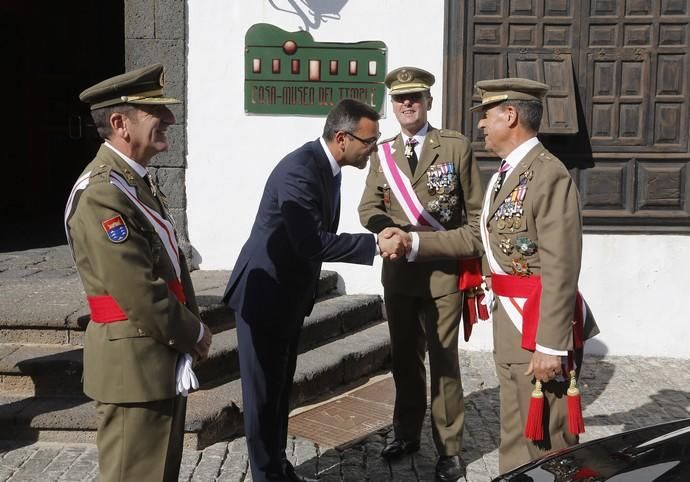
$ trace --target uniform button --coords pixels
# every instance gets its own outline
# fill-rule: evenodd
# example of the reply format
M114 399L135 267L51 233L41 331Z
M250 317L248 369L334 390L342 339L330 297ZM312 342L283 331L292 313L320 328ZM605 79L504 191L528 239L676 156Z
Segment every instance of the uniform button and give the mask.
M170 339L168 342L169 345L171 346L175 344L175 340L174 339Z

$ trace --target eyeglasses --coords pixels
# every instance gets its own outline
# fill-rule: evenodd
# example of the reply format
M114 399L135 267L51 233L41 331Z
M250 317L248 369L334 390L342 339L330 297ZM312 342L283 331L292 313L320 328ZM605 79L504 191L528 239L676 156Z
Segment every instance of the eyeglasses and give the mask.
M348 131L344 131L346 134L350 136L364 144L365 146L370 147L376 143L380 137L382 133L378 133L377 136L366 139L363 139Z

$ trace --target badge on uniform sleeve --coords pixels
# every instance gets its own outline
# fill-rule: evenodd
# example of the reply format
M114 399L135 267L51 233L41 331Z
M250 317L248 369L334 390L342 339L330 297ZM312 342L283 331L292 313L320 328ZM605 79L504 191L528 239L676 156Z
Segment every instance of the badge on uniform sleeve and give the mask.
M110 240L114 243L122 243L127 239L128 235L128 229L123 218L119 215L102 222L103 229L104 229L109 240Z

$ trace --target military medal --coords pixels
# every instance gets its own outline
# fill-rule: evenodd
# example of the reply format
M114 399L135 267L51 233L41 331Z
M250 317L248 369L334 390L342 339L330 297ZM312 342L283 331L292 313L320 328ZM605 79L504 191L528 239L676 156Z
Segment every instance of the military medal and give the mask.
M418 144L417 140L413 138L409 138L406 144L405 145L404 152L404 156L409 160L413 155L414 151L414 147Z
M528 171L520 175L519 183L503 201L497 210L494 216L497 221L498 228L502 230L508 228L512 232L520 229L522 225L522 221L521 217L524 211L522 206L527 190L527 183L530 176L526 175L532 171Z
M526 237L518 237L516 240L515 245L519 253L525 256L530 256L537 252L537 246L535 242L530 239Z
M528 276L532 273L527 262L523 257L518 259L513 259L511 267L512 267L512 271L514 275L523 276Z
M435 213L442 223L447 223L451 221L459 204L458 195L451 195L457 187L457 175L455 171L455 164L448 162L432 166L427 171L427 188L430 195L435 196L439 196L427 202L427 210L431 213Z
M433 199L427 203L427 209L430 213L434 213L438 212L441 208L440 203L438 199Z
M499 241L499 246L501 250L504 254L509 255L512 253L514 248L512 240L509 238L504 238Z
M449 222L452 218L452 211L448 208L441 208L439 212L439 215L441 222L445 223Z

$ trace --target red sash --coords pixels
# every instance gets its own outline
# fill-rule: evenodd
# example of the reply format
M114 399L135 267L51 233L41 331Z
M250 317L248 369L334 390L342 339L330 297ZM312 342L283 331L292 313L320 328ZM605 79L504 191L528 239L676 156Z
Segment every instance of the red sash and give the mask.
M98 323L111 323L128 319L128 317L120 307L112 296L108 295L102 295L98 296L87 296L87 300L90 308L92 321ZM175 279L168 282L168 287L180 302L184 304L187 300L181 282Z
M541 276L527 276L503 275L495 273L492 276L492 289L496 295L510 298L513 305L522 316L522 348L531 351L536 350L536 338L540 314L540 302L542 291ZM583 330L585 315L583 307L584 303L581 294L577 291L573 317L573 331L574 349L580 349L583 345ZM512 298L526 298L523 309Z

